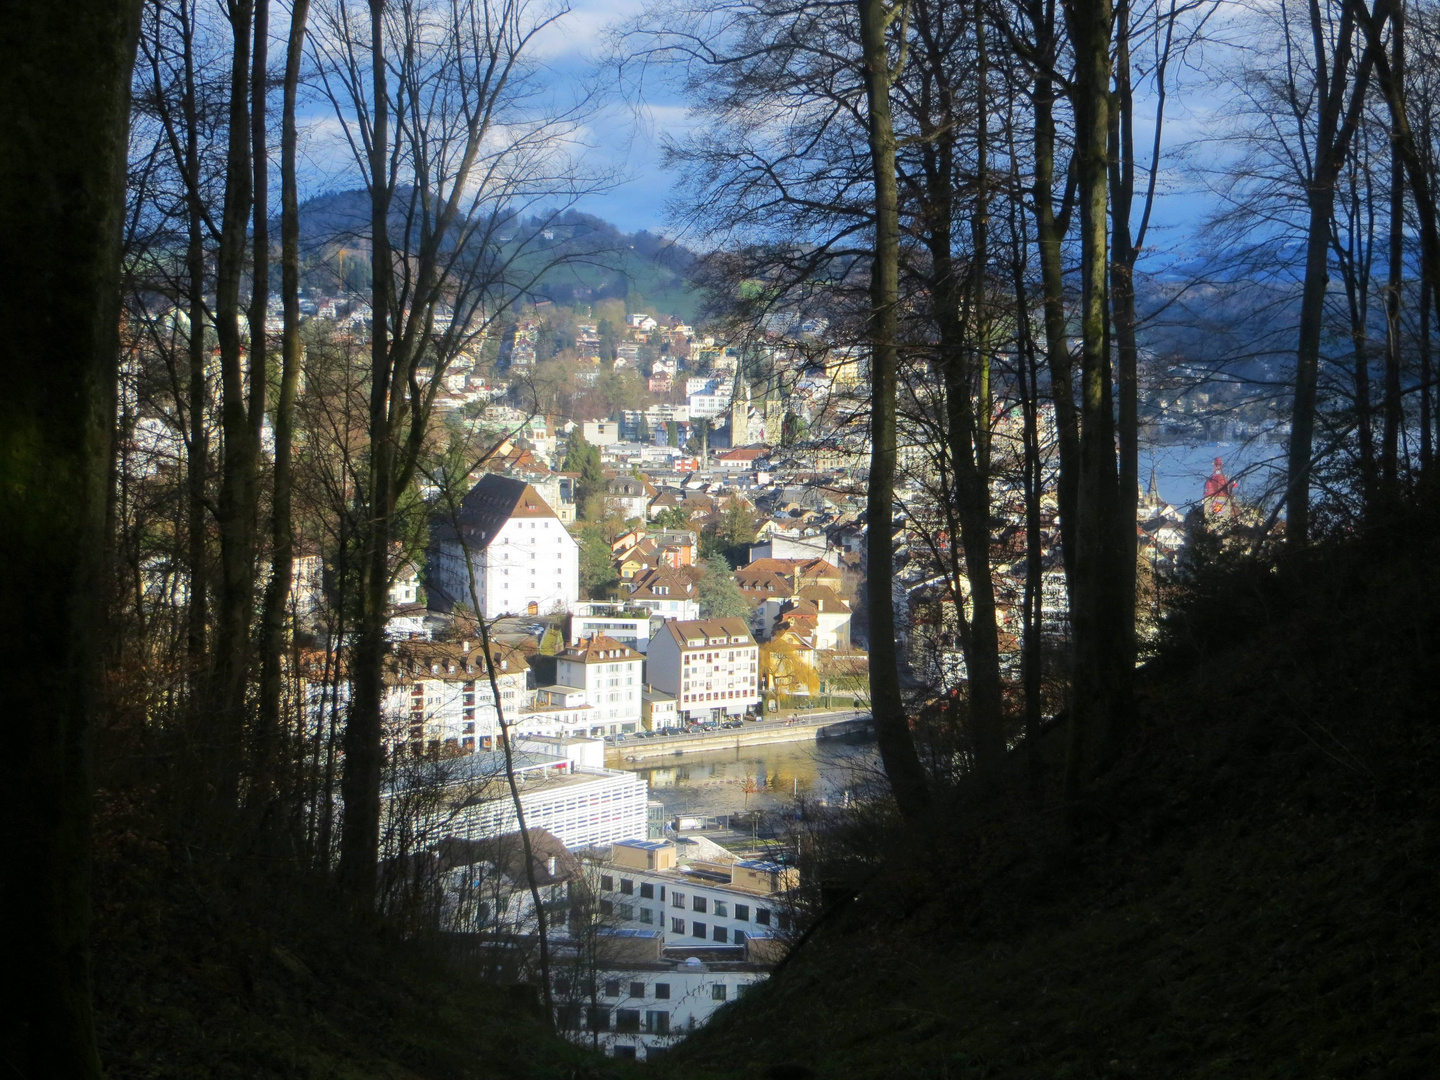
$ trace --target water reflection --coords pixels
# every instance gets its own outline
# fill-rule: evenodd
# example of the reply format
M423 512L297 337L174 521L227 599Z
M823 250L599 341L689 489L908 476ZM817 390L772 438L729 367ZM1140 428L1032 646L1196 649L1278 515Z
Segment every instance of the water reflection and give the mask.
M663 802L668 816L733 814L747 810L772 810L791 805L797 797L836 803L866 788L874 780L879 763L873 738L861 738L760 745L685 755L660 764L642 761L621 766L648 779L652 798Z

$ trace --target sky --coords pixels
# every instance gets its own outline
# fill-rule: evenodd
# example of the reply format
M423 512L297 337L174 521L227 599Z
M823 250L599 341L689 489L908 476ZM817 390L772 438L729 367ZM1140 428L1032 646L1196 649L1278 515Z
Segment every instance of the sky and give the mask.
M568 0L569 11L544 30L530 49L559 97L582 87L595 87L599 106L577 135L587 157L597 168L614 173L605 191L583 197L576 208L606 220L628 233L642 229L676 235L667 222L666 205L675 190L676 178L662 167L662 136L684 133L691 119L683 98L652 74L641 88L621 87L618 73L604 63L613 31L644 13L645 0ZM1194 247L1194 230L1215 202L1175 168L1172 155L1162 170L1149 247L1159 257L1173 258ZM322 105L313 118L312 192L343 188L350 158L333 115ZM1169 147L1204 136L1212 121L1213 94L1199 93L1193 85L1171 93L1165 141ZM1148 131L1136 130L1139 145L1148 145Z
M594 79L606 101L586 129L587 143L601 164L616 170L615 182L603 193L585 197L576 208L604 219L629 233L642 230L665 231L665 204L671 193L674 178L661 167L661 135L685 122L687 111L681 101L653 79L647 84L643 100L628 100L630 90L621 91L618 75L604 66L607 35L624 21L639 16L645 5L639 0L570 0L571 10L541 42L539 54L556 79L582 81Z
M661 165L661 137L684 130L690 120L683 99L653 77L646 82L640 101L623 101L614 74L600 74L601 88L615 95L587 128L588 144L599 160L619 170L618 182L603 194L586 197L578 208L605 219L626 231L668 231L665 210L676 181ZM1150 246L1158 252L1190 249L1200 221L1214 204L1212 198L1174 168L1173 147L1204 136L1213 122L1214 92L1203 90L1205 57L1196 54L1189 64L1172 67L1172 77L1189 84L1172 90L1167 107L1166 141L1168 167L1162 168ZM571 12L555 25L541 44L541 56L557 80L584 80L601 70L608 31L643 12L644 0L571 0ZM1139 145L1148 146L1149 132L1137 129Z

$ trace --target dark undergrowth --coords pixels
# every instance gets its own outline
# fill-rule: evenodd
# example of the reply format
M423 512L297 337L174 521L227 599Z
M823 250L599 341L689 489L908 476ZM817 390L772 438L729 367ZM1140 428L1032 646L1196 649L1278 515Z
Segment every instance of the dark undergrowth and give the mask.
M113 795L102 795L96 881L95 954L97 1020L103 1064L111 1078L312 1078L316 1080L551 1080L612 1077L633 1074L626 1066L565 1043L547 1029L531 988L488 985L453 969L426 940L403 937L382 923L355 920L333 894L285 866L210 859Z
M1328 545L1283 573L1239 564L1214 566L1187 588L1165 652L1141 677L1141 728L1126 758L1096 781L1084 805L1066 810L1055 787L1066 732L1056 728L1039 749L1040 780L1032 787L1022 753L1008 785L954 794L926 825L897 840L856 901L825 922L777 976L653 1068L656 1075L683 1077L1165 1078L1428 1077L1440 1076L1440 724L1435 720L1440 590L1435 516L1415 515L1368 536Z

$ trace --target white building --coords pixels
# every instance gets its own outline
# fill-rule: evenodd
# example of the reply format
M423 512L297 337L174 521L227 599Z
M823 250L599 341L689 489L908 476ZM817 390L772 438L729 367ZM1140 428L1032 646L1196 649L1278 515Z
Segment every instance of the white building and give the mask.
M430 581L439 600L470 605L472 596L465 555L468 548L482 618L491 618L505 614L542 614L567 610L579 596L579 546L554 511L529 483L489 473L462 499L458 523L438 519L432 530Z
M421 584L419 571L412 563L406 562L396 572L389 589L389 603L393 608L416 603L419 597Z
M630 591L625 601L627 606L648 611L664 620L694 620L700 618L698 590L693 579L681 571L662 566L637 574L629 583L623 583Z
M666 622L652 639L647 654L647 678L652 686L676 697L679 714L688 721L712 720L724 715L740 716L758 703L758 649L744 618Z
M606 1055L621 1059L644 1060L660 1055L710 1020L715 1012L767 978L774 962L756 959L704 960L699 957L668 957L663 954L656 960L610 961L595 973L595 1005L583 989L583 1001L565 1001L578 995L565 973L557 978L557 1026L569 1040L583 1046L598 1046Z
M603 635L597 635L582 643L568 648L556 657L556 685L541 687L537 692L537 705L541 699L553 706L572 706L582 703L590 707L589 718L592 735L598 727L606 734L632 733L640 724L644 658L641 653Z
M584 421L582 427L582 436L586 442L594 446L606 446L621 441L619 424L610 420L600 420L596 421Z
M679 726L679 716L675 696L648 687L642 694L642 723L647 730L654 731L666 730Z
M644 839L647 829L648 784L638 774L578 764L573 756L516 749L512 756L527 828L548 830L570 849L612 844L625 839ZM517 831L518 820L505 775L503 752L495 752L448 759L439 763L447 769L444 780L448 795L432 814L447 836L477 840Z
M575 606L570 617L567 644L577 645L598 634L602 634L642 654L646 651L652 632L651 627L652 617L647 614L634 614L621 605L596 602L592 603L581 602Z

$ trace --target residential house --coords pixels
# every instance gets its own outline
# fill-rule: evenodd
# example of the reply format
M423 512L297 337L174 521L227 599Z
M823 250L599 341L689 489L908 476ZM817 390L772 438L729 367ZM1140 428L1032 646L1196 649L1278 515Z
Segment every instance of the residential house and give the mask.
M633 733L640 724L644 658L643 654L601 633L580 644L568 647L556 657L556 684L539 688L536 695L537 702L570 707L579 702L589 706L588 719L591 736Z
M627 606L646 610L664 619L694 620L699 618L699 602L698 589L693 578L686 572L665 567L658 567L639 574L623 586L630 591L625 598Z

